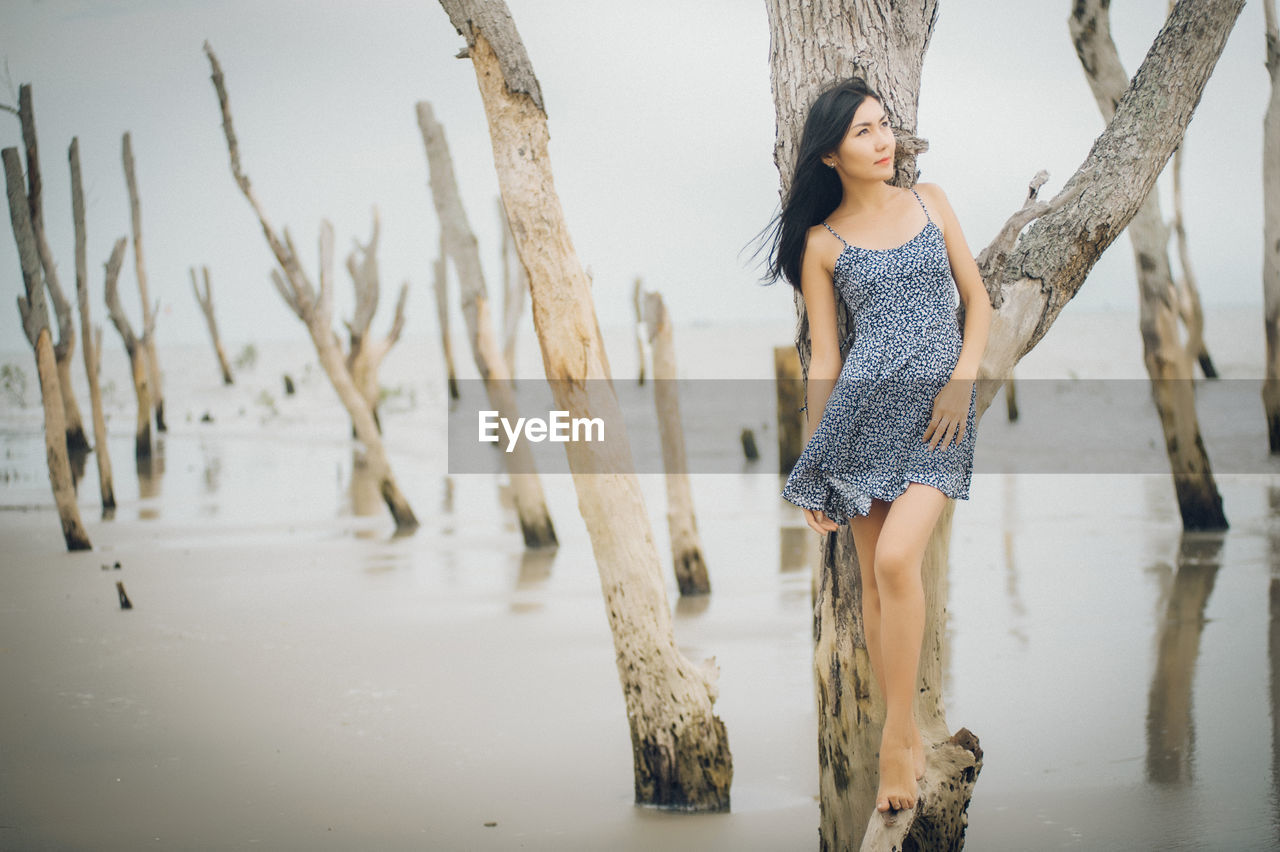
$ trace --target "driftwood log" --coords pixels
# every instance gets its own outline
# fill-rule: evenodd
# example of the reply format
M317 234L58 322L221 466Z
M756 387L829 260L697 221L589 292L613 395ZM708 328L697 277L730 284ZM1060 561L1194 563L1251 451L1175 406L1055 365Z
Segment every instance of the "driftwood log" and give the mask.
M471 59L487 117L501 193L521 260L529 274L533 319L557 407L575 417L601 417L614 430L608 442L567 442L565 446L582 514L592 542L614 645L632 741L635 802L696 812L728 810L733 767L726 729L711 707L718 694L714 657L696 666L681 653L675 642L661 563L652 534L603 345L588 277L574 251L550 168L547 119L538 80L507 8L501 0L440 0L451 21L467 43L462 55Z
M520 418L507 361L494 334L491 310L481 264L477 241L471 229L462 204L443 127L435 118L430 102L421 101L416 104L417 118L428 160L431 192L446 254L451 260L458 279L461 306L474 359L489 402L501 418L515 422ZM557 547L557 539L529 442L521 441L515 444L513 451L501 453L510 481L516 511L526 548Z
M650 292L644 295L644 325L648 330L648 340L652 348L654 398L663 458L668 503L667 516L672 559L679 592L683 596L710 594L711 589L699 534L688 470L685 442L679 403L679 391L673 325L660 293Z
M331 223L322 219L319 241L320 264L318 293L303 269L287 228L282 240L270 223L241 165L223 73L207 40L203 45L211 66L211 79L218 97L233 178L257 216L265 237L279 265L271 271L272 281L290 309L303 321L315 347L321 365L352 420L358 440L365 448L367 466L394 520L397 534L410 534L419 525L411 506L396 482L371 410L348 370L332 326L333 264L333 235Z
M80 410L74 394L70 370L76 342L75 323L72 309L61 284L53 254L47 240L43 217L43 189L30 84L22 84L19 89L19 113L27 163L27 194L32 232L53 306L58 327L58 339L54 351L66 431L66 441L69 454L81 455L89 449Z
M140 199L137 186L135 162L132 150L130 133L125 132L122 139L122 158L130 204L130 216L133 241L135 268L142 309L144 331L141 341L144 351L150 397L155 413L156 428L160 432L167 431L164 414L164 402L161 382L162 374L156 351L154 336L159 304L153 306L149 298L149 289L143 249Z
M81 325L83 359L89 386L94 439L94 448L99 480L103 517L111 517L116 507L110 458L100 385L102 330L99 326L94 334L90 334L91 323L87 274L85 216L78 143L78 138L73 138L68 153L71 181L72 205L75 234L74 260L75 264L77 301Z
M68 455L62 400L44 293L45 288L28 199L24 188L22 163L17 149L10 147L0 152L3 162L11 224L17 245L25 291L17 300L24 331L34 351L41 391L47 463L52 490L67 548L72 551L91 549L91 544L79 514Z
M1179 302L1168 257L1169 228L1165 224L1157 191L1150 191L1126 228L1132 246L1139 288L1140 324L1145 364L1152 383L1152 396L1160 419L1183 526L1190 530L1219 530L1228 527L1221 498L1201 436L1192 381L1192 354L1181 340ZM1102 0L1077 0L1067 20L1075 48L1103 117L1108 122L1128 87L1128 78L1110 34L1108 4Z
M978 382L977 412L979 419L1018 360L1038 343L1101 255L1135 215L1182 136L1244 0L1181 0L1173 9L1103 133L1061 191L1029 225L1012 232L1008 246L990 246L987 265L979 264L995 311ZM822 551L823 578L815 611L822 849L856 849L866 836L875 848L959 849L963 842L964 813L981 765L980 750L968 735L949 736L941 696L941 650L945 613L947 566L954 501L947 502L926 553L923 566L927 615L916 712L928 752L928 771L921 782L922 806L893 816L894 825L873 809L877 761L878 725L883 717L862 636L857 558L848 526L826 538ZM771 66L778 130L776 155L785 194L805 111L820 90L834 80L858 73L881 93L902 147L895 183L908 186L915 180L915 156L925 147L914 134L921 62L938 13L936 0L884 4L867 0L767 0L772 37ZM797 292L797 344L807 376L810 351L803 302ZM840 305L840 334L845 335L849 320ZM945 837L935 833L937 825L951 827Z

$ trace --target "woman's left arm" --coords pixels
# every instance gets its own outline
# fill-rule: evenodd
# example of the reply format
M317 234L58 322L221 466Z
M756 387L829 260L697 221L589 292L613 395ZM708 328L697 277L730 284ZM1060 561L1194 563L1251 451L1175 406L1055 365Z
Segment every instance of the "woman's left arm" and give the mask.
M992 313L989 297L975 261L966 241L954 211L941 187L933 183L918 183L917 187L931 204L940 220L952 274L965 309L965 319L961 351L952 374L952 379L976 380L978 368L986 348Z

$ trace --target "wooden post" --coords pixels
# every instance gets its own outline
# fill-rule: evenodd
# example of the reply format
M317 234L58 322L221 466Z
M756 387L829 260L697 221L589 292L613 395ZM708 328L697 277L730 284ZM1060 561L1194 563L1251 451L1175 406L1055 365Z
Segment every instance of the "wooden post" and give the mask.
M711 709L718 692L714 657L696 666L676 646L661 565L643 501L618 400L613 388L588 279L574 251L550 168L547 123L540 88L507 7L499 0L440 0L454 25L465 38L488 120L500 188L520 257L530 277L532 313L557 408L569 411L571 417L602 417L614 431L606 447L600 442L569 442L565 445L583 518L591 538L613 639L632 739L635 802L692 811L721 811L729 809L733 762L724 725Z
M22 164L17 149L10 147L1 151L12 225L18 249L26 295L17 297L24 330L35 354L44 415L46 453L51 487L67 547L70 551L92 549L89 537L81 521L71 476L59 379L48 321L39 254L32 226L29 202L23 184Z
M698 530L687 465L686 450L680 412L673 326L659 292L646 293L643 313L653 354L654 397L663 456L668 500L667 515L674 570L680 594L689 596L710 594L711 590Z
M129 198L136 274L139 289L143 320L143 334L141 341L144 351L143 362L146 366L149 393L155 411L156 427L159 432L167 431L164 413L164 402L161 382L162 373L157 356L154 335L158 312L149 300L148 281L144 258L139 194L137 186L135 164L131 144L130 134L125 132L122 141L122 156Z
M189 268L193 292L205 318L222 376L224 385L232 385L234 381L228 361L219 334L214 309L209 272L207 265L201 267L204 287L203 292L197 279L195 267Z
M486 288L476 239L470 228L460 197L443 127L436 120L429 102L421 101L416 104L417 117L429 165L431 194L442 233L442 242L457 274L463 315L467 324L472 352L490 403L502 418L515 422L519 417L507 362L494 337ZM523 441L516 444L513 452L501 454L508 472L525 545L530 548L553 547L558 543L530 446Z
M1018 360L1035 346L1083 283L1096 260L1132 219L1182 136L1244 0L1179 0L1111 120L1077 171L1052 201L1029 203L1014 214L977 260L995 310L979 375L977 411L979 419ZM860 588L856 554L848 528L823 538L821 583L815 609L815 670L819 702L819 759L823 849L900 848L958 849L963 842L964 814L983 758L975 739L966 729L947 737L940 678L948 545L954 501L947 501L921 566L926 589L926 622L916 711L929 760L919 807L890 817L874 812L874 786L868 791L860 779L876 774L875 726L882 717L871 699L874 683L863 643L860 604L851 603ZM920 65L937 15L937 4L885 6L873 0L767 0L772 38L770 57L779 138L775 153L785 194L807 107L822 87L837 79L860 73L881 96L904 149L894 183L908 186L915 180L915 157L924 147L913 134ZM809 355L803 299L795 294L799 317L797 342L806 371Z
M69 453L82 456L89 448L83 425L81 413L74 395L70 369L76 342L75 326L73 313L60 282L52 251L47 241L43 218L42 181L30 84L21 84L19 91L19 114L27 162L27 194L31 225L40 262L44 271L44 278L52 300L58 325L58 340L54 350L62 406L64 411L67 446Z
M83 340L83 359L89 386L94 437L94 445L100 488L100 495L104 517L110 517L116 507L113 486L113 480L99 379L102 335L100 326L94 336L90 334L90 312L88 291L84 205L78 147L78 138L73 137L68 154L71 177L72 206L75 235L74 257L76 278L77 302L81 323L81 336Z
M1228 526L1201 433L1195 406L1191 355L1180 340L1178 302L1167 254L1168 231L1160 208L1159 195L1153 186L1126 229L1133 248L1139 289L1140 323L1145 363L1152 382L1154 399L1161 422L1183 526L1190 530L1221 530ZM1109 121L1128 86L1128 79L1110 34L1108 5L1102 0L1081 0L1073 5L1068 23L1077 52L1104 120Z
M211 47L207 41L202 44L211 65L211 78L218 96L233 177L257 216L265 237L280 267L271 272L272 281L288 306L305 323L322 366L351 418L359 441L364 445L368 467L395 522L397 535L412 533L419 525L407 499L396 482L371 410L348 370L332 326L333 258L333 235L331 223L322 219L319 242L320 256L319 293L303 270L287 228L282 241L267 218L240 163L238 147L222 73Z

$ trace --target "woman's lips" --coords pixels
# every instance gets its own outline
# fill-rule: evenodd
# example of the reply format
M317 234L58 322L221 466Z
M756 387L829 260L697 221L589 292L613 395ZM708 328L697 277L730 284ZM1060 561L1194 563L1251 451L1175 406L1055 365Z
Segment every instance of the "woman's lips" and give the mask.
M877 165L891 162L892 157L885 157L880 160L876 161Z

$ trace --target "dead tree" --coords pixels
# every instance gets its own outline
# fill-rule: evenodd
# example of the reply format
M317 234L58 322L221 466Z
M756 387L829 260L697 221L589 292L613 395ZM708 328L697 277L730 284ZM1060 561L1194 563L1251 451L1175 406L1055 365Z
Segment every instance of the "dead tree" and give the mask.
M50 482L66 545L70 551L91 549L91 543L81 520L72 481L59 379L50 330L37 241L32 226L31 211L23 182L22 163L17 149L10 147L0 152L3 161L12 228L17 245L26 295L19 295L17 301L25 333L34 351L42 398L46 452Z
M373 210L372 234L369 243L361 245L358 240L353 240L355 248L347 257L346 267L352 279L355 296L355 306L352 320L345 323L348 333L349 345L346 362L353 379L368 404L380 433L381 426L378 410L380 391L378 380L378 371L385 356L398 341L405 323L405 309L408 293L408 281L402 283L395 308L391 328L383 339L376 341L371 337L371 325L379 303L380 283L377 261L377 252L380 229L379 215L376 206Z
M104 517L109 517L116 507L106 428L99 379L101 354L102 328L98 327L95 334L90 334L91 325L87 273L84 203L78 148L78 138L73 137L68 154L71 177L72 206L75 237L74 257L76 277L77 303L80 317L83 359L89 386L94 437L94 448L99 479L101 499Z
M515 422L518 417L512 378L493 333L490 309L476 238L470 228L460 197L444 131L428 102L422 101L415 106L429 166L431 194L441 230L443 245L457 275L462 311L467 324L472 353L490 403L502 418ZM526 548L556 547L557 539L529 443L521 441L515 444L513 451L502 454L510 479L516 509Z
M418 523L410 505L395 480L372 412L346 366L332 323L333 263L333 236L331 223L323 219L319 239L320 253L319 294L302 268L287 228L282 241L269 221L242 168L227 95L221 70L211 46L206 41L203 46L211 65L211 78L218 97L233 177L257 216L266 239L279 265L270 275L285 302L307 327L321 364L352 420L358 439L365 447L368 468L395 522L397 534L408 534L417 528Z
M1140 326L1146 367L1152 382L1153 397L1162 425L1166 447L1183 524L1188 530L1219 530L1228 526L1199 425L1192 382L1192 354L1181 340L1179 301L1171 272L1167 249L1169 232L1161 212L1158 192L1152 189L1126 229L1132 245L1139 286ZM1068 19L1073 42L1105 121L1109 121L1128 86L1128 78L1110 35L1108 3L1103 0L1077 0Z
M446 370L446 380L449 399L454 402L460 398L452 352L448 302L447 277L447 258L444 242L443 232L441 232L437 256L433 263L433 286L441 344L443 352L443 360Z
M1180 0L1153 44L1124 98L1082 165L1052 201L1029 203L1015 214L981 255L979 264L994 310L987 348L979 372L977 413L980 418L1014 365L1038 343L1104 251L1134 216L1181 138L1244 1L1240 0ZM859 568L849 527L823 538L820 592L815 607L822 848L886 848L957 849L962 844L967 805L981 765L981 750L967 729L949 737L941 695L941 645L944 627L948 554L954 501L947 501L922 563L927 612L916 713L929 757L920 807L890 817L874 811L878 725L883 721L883 701L876 690L862 634ZM857 73L881 95L900 142L895 184L909 186L916 178L915 158L927 145L914 135L921 63L939 10L933 0L888 5L872 0L767 0L771 31L771 75L779 133L775 155L785 192L808 104L830 82ZM810 351L803 301L797 292L798 346L807 376ZM841 303L839 320L842 340L850 320Z
M660 293L652 292L645 294L644 320L653 354L654 397L662 449L668 504L667 517L674 570L680 595L710 594L711 589L699 534L689 477L683 428L681 420L673 327Z
M144 333L141 342L144 349L150 396L154 408L156 427L159 432L167 431L164 414L164 401L161 381L162 373L157 356L154 334L158 311L158 301L154 308L149 298L148 281L144 259L142 237L140 203L137 186L135 164L131 146L130 134L125 132L122 141L122 157L130 204L130 212L136 274L142 309Z
M189 271L194 295L200 307L208 328L221 372L224 385L232 385L234 381L219 334L214 309L208 266L203 264L201 268L204 288L202 292L196 274L196 267L190 267Z
M1204 339L1204 315L1197 281L1191 266L1189 244L1184 223L1183 212L1182 177L1183 149L1180 145L1174 154L1171 169L1173 197L1173 217L1170 227L1175 237L1179 262L1180 275L1175 275L1174 284L1179 316L1187 331L1186 349L1192 360L1198 363L1205 377L1210 379L1219 377Z
M516 369L515 360L520 318L523 314L528 290L528 277L515 249L514 241L500 196L496 201L502 239L503 293L503 354L509 376L514 376Z
M638 386L644 386L646 379L647 359L646 355L647 345L644 316L644 291L641 277L637 277L634 281L632 298L636 324L637 359L638 367Z
M1262 287L1264 296L1266 356L1266 375L1262 397L1268 429L1270 453L1280 453L1280 37L1274 0L1263 0L1266 39L1265 65L1269 77L1270 93L1263 125L1263 150L1264 254L1262 268Z
M64 293L44 227L42 182L30 83L19 87L19 112L27 164L27 195L30 211L31 228L58 324L58 341L54 348L61 398L65 417L67 452L78 455L87 452L89 448L71 379L71 366L76 340L74 316L69 302Z
M121 304L117 285L120 266L123 262L123 253L127 248L127 238L119 238L108 263L105 290L105 300L109 316L121 337L129 359L137 406L135 433L135 460L146 464L152 457L151 420L152 410L147 362L143 341L134 331Z
M565 445L580 506L593 546L625 699L633 752L635 802L698 811L728 810L733 766L725 727L713 712L718 674L713 657L696 666L680 652L674 639L661 562L643 501L618 400L613 387L587 275L574 251L550 168L547 119L538 82L506 5L500 0L440 0L453 25L464 36L486 112L501 193L521 260L529 274L533 319L557 407L576 417L600 417L614 429L609 442L569 441Z

